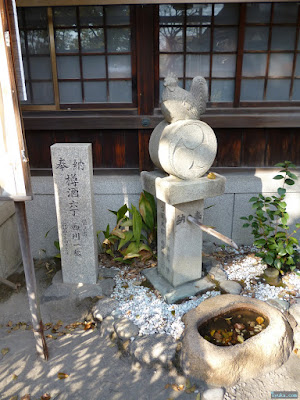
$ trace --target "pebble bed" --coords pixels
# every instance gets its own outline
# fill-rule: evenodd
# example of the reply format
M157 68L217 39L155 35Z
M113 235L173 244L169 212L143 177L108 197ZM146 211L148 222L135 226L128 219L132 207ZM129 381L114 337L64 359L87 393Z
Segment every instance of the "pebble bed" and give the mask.
M222 294L218 291L209 291L199 296L191 298L187 301L180 304L168 304L147 287L141 286L141 282L137 279L127 279L125 272L120 270L120 273L114 277L116 285L112 294L112 297L118 300L119 304L116 312L124 316L136 324L139 328L139 335L149 335L157 333L164 333L172 336L175 340L180 338L184 329L184 324L181 319L184 314L190 310L196 307L206 299ZM223 252L230 255L230 262L220 262L221 266L227 274L229 280L244 281L244 289L242 295L256 298L265 301L269 299L283 299L288 300L292 297L300 297L300 276L297 275L298 270L286 275L283 280L288 287L287 288L271 286L255 279L262 274L266 266L260 262L259 258L254 256L255 248L245 246L239 251L228 248L223 249L219 248L216 249L218 253Z

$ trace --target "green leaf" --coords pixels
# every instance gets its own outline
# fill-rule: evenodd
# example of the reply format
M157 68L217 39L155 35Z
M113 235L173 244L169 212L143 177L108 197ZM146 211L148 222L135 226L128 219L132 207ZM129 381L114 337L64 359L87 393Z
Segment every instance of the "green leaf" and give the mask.
M253 219L253 215L249 215L249 221L252 221Z
M278 188L277 191L280 196L284 196L286 192L286 189L282 188Z
M134 242L131 242L128 247L121 251L120 251L125 257L128 254L133 253L137 254L139 250L139 246Z
M154 196L148 192L144 190L144 194L150 204L152 209L153 215L155 215L155 219L156 217L156 213L157 213L156 209L156 205ZM213 205L210 206L206 208L209 208L215 206Z
M111 233L112 235L117 237L121 239L125 239L125 235L124 231L115 228Z
M246 217L240 217L241 220L247 220L248 222L248 218Z
M254 197L250 198L249 202L256 202L258 199L258 197Z
M275 167L281 167L281 168L285 167L285 164L283 163L279 163L275 164Z
M118 247L118 251L124 246L131 240L133 236L133 232L131 231L125 231L124 233L125 237L124 238L120 240Z
M300 228L300 224L298 223L296 224L295 225L296 228Z
M58 240L56 240L55 242L54 240L54 245L56 248L56 249L60 251L60 245Z
M285 182L287 185L291 185L290 186L295 184L294 180L290 179L286 179Z
M290 244L286 246L286 250L288 254L292 255L294 253L294 249L293 244Z
M260 240L256 240L254 243L254 245L258 246L262 246L266 244L266 240L264 239L258 239Z
M277 258L274 262L275 269L276 267L279 271L281 269L281 265L282 265L281 261L278 259Z
M124 218L125 215L128 210L128 208L126 204L124 204L117 212L117 222L123 218Z
M275 180L279 180L284 178L284 176L282 175L276 175L276 176L272 178Z
M139 210L142 217L147 227L151 230L153 230L154 226L154 217L152 208L150 203L143 192L141 194L139 202Z
M244 228L248 227L251 225L248 223L246 223L241 226Z
M140 240L141 233L142 227L142 218L140 214L136 208L132 204L131 209L132 207L133 223L133 232L134 238L137 244L139 244Z
M264 257L264 261L269 265L272 265L274 260L271 256L267 255L268 256Z
M298 178L296 175L289 171L286 171L286 174L292 179L297 180Z
M120 224L120 226L125 227L130 227L134 224L133 223L132 219L127 219L129 220L122 221Z

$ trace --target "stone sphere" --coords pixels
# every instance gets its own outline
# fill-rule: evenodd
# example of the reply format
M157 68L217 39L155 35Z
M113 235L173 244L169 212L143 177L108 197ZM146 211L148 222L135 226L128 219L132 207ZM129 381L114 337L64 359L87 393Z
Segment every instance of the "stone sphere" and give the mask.
M152 133L149 144L149 151L151 159L156 166L169 174L179 178L188 180L197 179L204 175L209 169L213 163L217 152L217 141L214 132L211 127L202 121L196 120L182 120L170 124L164 120L159 123Z

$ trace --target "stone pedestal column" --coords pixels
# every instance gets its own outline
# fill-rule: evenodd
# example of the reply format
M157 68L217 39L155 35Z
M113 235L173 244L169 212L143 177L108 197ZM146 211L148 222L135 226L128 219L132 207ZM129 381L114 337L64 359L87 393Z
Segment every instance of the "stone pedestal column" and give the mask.
M202 268L202 231L196 226L188 222L187 218L190 214L202 222L204 201L200 200L184 203L177 204L174 206L159 200L157 201L158 223L158 272L169 282L175 287L184 283L196 280L201 278Z
M156 271L150 270L143 272L151 282L161 293L169 303L174 302L180 299L211 288L210 282L203 282L202 276L202 230L187 220L190 215L202 222L204 205L204 199L221 195L225 189L225 177L215 174L216 178L212 180L206 177L202 177L196 180L184 180L158 172L141 172L143 188L157 197L157 208L158 220L157 225L158 255L158 266Z

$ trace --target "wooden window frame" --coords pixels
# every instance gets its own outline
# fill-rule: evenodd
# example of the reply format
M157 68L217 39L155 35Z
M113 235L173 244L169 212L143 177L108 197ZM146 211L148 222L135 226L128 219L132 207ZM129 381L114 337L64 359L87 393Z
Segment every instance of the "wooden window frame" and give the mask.
M214 20L214 9L216 2L212 3L207 1L202 3L212 4L212 10L211 23L209 26L211 30L210 45L210 52L190 52L186 51L186 32L187 28L193 26L187 22L186 18L187 12L187 4L184 4L183 24L177 27L181 26L183 31L183 51L173 52L160 51L157 47L155 55L155 61L159 66L159 58L160 54L183 54L183 76L178 78L183 80L183 86L185 89L186 75L186 56L190 54L210 55L209 76L207 79L209 83L209 100L211 97L211 84L212 80L222 80L231 78L212 77L212 58L214 54L231 54L236 55L236 71L233 79L235 84L234 93L234 97L232 102L216 102L208 101L207 108L218 108L263 107L300 107L300 101L295 101L291 100L295 77L294 76L297 54L300 54L300 50L297 50L300 27L300 5L298 9L297 23L273 23L274 9L274 1L271 5L270 21L267 23L246 23L246 9L247 5L243 2L239 2L239 21L238 25L223 25L221 24L215 25ZM264 77L258 77L264 80L264 101L240 101L241 87L241 80L246 78L242 76L243 55L251 53L262 53L267 54L267 65ZM235 27L238 26L238 37L237 50L234 52L217 52L213 50L214 29L217 27ZM258 51L244 50L245 28L248 26L264 26L269 28L268 37L268 50ZM272 28L275 26L291 26L296 27L295 45L293 50L271 50L271 46ZM283 53L293 54L293 64L291 77L268 77L269 69L270 54ZM268 80L277 79L287 79L291 81L289 94L290 99L285 101L269 101L265 100ZM159 69L157 69L155 80L156 84L155 97L155 105L157 109L159 105L159 83L164 79L159 77ZM156 38L155 42L159 44L159 31L161 26L169 26L159 24L159 10L157 5L158 25L156 29ZM247 77L246 80L257 79L257 77Z
M80 47L78 52L74 53L69 52L65 54L63 53L56 53L55 44L55 30L53 22L53 7L47 6L48 27L50 55L52 71L52 81L48 81L53 83L54 99L54 104L40 105L31 104L29 105L23 104L20 108L24 111L49 111L72 110L102 110L100 109L111 110L119 109L128 110L137 109L137 98L136 89L137 85L136 66L136 46L135 39L136 35L135 28L135 12L134 7L130 6L130 23L125 27L130 27L131 33L131 51L125 54L131 55L131 78L117 78L109 79L108 75L107 56L112 55L124 54L126 52L116 53L107 52L106 36L105 39L105 51L100 54L105 56L106 64L106 77L102 79L91 79L91 81L102 81L106 82L106 91L108 91L108 87L109 81L115 81L122 80L131 81L132 87L132 103L116 103L110 102L96 103L60 103L59 94L59 81L65 81L70 82L72 81L81 82L81 87L83 98L84 99L83 81L90 81L82 78L82 55L91 55L98 54L98 52L94 52L82 53ZM80 60L80 79L58 79L57 69L56 56L73 55L79 56ZM76 8L78 36L80 34L80 30L82 27L79 23L78 10L79 4ZM107 27L121 27L124 25L106 25L105 22L100 26L104 28L104 32L106 32ZM64 4L60 4L60 6L66 6L65 2ZM31 79L29 79L30 87L31 89ZM24 5L18 4L19 8ZM30 68L27 73L30 74ZM68 29L68 27L64 27L64 29ZM82 6L86 5L84 2Z

